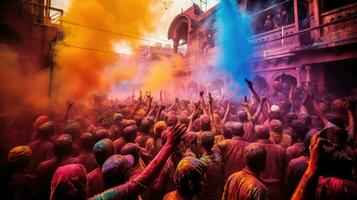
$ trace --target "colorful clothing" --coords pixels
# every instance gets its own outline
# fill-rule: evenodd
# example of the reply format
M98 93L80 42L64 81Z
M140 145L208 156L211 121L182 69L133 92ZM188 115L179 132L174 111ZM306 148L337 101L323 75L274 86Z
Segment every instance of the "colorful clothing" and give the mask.
M228 179L225 186L222 198L222 200L265 200L269 199L269 193L267 188L258 178L255 174L246 169L243 170L238 172L231 175Z

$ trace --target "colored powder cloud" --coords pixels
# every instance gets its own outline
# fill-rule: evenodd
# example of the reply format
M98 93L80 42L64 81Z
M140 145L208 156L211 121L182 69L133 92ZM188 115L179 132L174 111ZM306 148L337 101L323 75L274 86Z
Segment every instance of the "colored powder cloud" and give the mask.
M218 39L220 47L219 55L214 68L218 71L223 71L231 81L228 86L228 90L232 90L238 88L241 93L247 92L247 87L245 87L244 78L251 78L252 73L249 61L253 52L253 48L249 40L252 34L249 17L239 9L234 0L221 0L216 14L218 26Z

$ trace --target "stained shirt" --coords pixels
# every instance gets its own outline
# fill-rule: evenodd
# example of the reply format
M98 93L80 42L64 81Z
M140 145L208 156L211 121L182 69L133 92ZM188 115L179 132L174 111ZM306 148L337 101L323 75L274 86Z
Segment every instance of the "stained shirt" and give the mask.
M255 174L246 169L243 169L243 170L233 174L229 177L224 188L223 197L222 195L222 200L265 200L269 199L269 193L267 187L257 178Z
M99 167L95 169L87 175L88 185L88 195L89 197L100 193L104 191L104 183L103 178L102 171L100 167Z
M46 140L36 139L36 140L30 143L29 145L30 147L32 152L32 156L30 165L30 169L31 173L34 173L36 169L37 166L42 162L52 158L53 156L53 144L50 140Z
M94 170L98 166L94 155L92 152L88 152L82 151L77 158L78 162L83 165L86 169L87 172L90 172Z
M267 153L267 161L265 170L260 174L260 178L266 183L272 183L283 182L287 164L287 159L286 155L285 150L282 146L275 144L268 140L258 140L260 141L256 142L258 144L262 146L263 146Z
M305 171L307 169L309 158L308 156L300 156L300 157L293 159L289 162L286 172L285 178L285 182L288 187L290 197L292 194L295 190Z
M219 153L213 153L209 155L204 155L199 159L202 160L207 166L207 174L206 172L207 181L206 185L204 185L203 189L200 195L200 199L209 200L216 200L221 198L223 190L223 179L222 175L223 171L222 164L222 160Z
M77 159L67 156L67 157L59 159L55 157L49 160L43 162L39 164L36 171L35 182L36 194L38 195L38 199L49 199L50 195L51 180L53 175L58 167L69 164L73 164L77 163Z
M244 130L243 139L246 141L251 142L255 142L256 140L254 128L254 126L252 122L246 122L244 123L243 124Z
M290 146L286 149L287 158L289 161L295 158L297 158L303 155L306 149L304 143L296 143Z
M223 141L216 146L220 149L220 151L222 156L223 170L224 180L225 180L232 174L241 170L245 167L244 150L244 148L250 143L248 143L241 138L239 137L233 137L232 139L228 139Z

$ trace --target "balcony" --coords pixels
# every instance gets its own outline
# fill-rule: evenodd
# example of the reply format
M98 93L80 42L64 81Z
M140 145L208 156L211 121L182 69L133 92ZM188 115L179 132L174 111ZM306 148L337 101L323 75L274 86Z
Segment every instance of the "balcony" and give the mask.
M289 24L289 25L276 29L266 32L253 36L251 41L254 46L254 53L253 57L267 57L272 56L276 54L281 54L281 55L286 53L291 49L300 45L298 35L295 35L297 29L296 28L295 24Z
M38 25L53 26L60 26L63 14L63 10L42 4L34 3L26 1L12 1L6 0L2 3L3 13L1 13L2 18L11 19L20 19L18 18L29 20L33 23Z
M322 24L329 24L330 22L330 25L323 27L321 31L321 41L325 42L337 40L345 38L345 39L349 37L357 34L357 19L355 18L348 20L350 18L353 16L357 15L357 3L354 3L349 5L332 10L321 14ZM335 22L339 22L337 23L333 23Z

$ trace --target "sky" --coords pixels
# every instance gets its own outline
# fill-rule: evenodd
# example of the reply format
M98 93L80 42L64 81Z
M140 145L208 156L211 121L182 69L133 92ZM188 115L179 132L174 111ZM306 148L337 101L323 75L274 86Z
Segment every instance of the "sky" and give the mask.
M167 32L170 24L174 17L179 14L183 10L185 10L192 6L193 1L194 2L199 5L200 0L161 0L162 4L164 4L167 9L157 12L162 12L162 16L157 22L157 30L153 33L149 33L146 35L152 38L163 40L167 40ZM52 0L52 7L63 9L65 12L71 4L71 0ZM207 0L207 5L208 3L207 9L208 9L216 4L220 0ZM157 5L153 5L154 7Z

